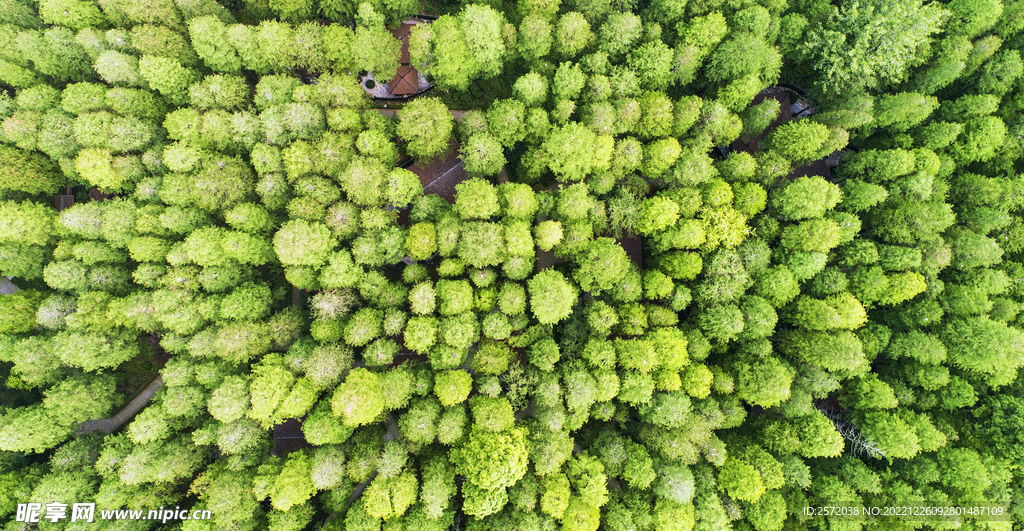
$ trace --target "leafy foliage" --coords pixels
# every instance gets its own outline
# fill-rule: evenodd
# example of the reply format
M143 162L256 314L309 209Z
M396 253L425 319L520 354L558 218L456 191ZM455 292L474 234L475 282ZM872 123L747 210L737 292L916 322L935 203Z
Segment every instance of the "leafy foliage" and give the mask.
M866 507L903 505L912 500L1005 507L1022 496L1020 413L1024 293L1021 5L1000 0L787 2L532 0L428 6L405 0L151 0L11 0L0 12L0 274L11 278L0 296L0 517L16 514L16 502L91 502L103 508L174 506L210 510L214 519L181 521L180 529L520 530L701 530L1017 528L1022 514L1010 508L1005 522L808 517L800 508L848 502ZM382 98L400 68L414 67L433 90L395 102Z

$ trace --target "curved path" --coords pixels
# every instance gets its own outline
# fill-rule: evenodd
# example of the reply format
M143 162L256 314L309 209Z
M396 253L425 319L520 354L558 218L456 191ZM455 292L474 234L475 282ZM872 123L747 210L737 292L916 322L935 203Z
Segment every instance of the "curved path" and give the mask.
M392 415L388 414L385 418L385 432L384 441L387 442L397 439L401 434L397 423ZM348 503L350 507L361 495L378 474L375 469L367 479L357 485L350 495Z
M15 285L6 277L0 277L0 295L12 294L19 291L21 290Z
M130 401L119 411L112 416L107 418L93 420L82 423L76 432L76 436L98 431L109 434L115 431L138 413L141 409L147 405L157 392L163 386L162 376L157 376L152 382Z
M107 418L91 420L82 423L75 434L80 435L100 431L109 434L115 431L132 418L148 404L163 385L162 376L159 375L119 411L112 416ZM292 305L300 308L302 304L302 291L293 287L292 296Z

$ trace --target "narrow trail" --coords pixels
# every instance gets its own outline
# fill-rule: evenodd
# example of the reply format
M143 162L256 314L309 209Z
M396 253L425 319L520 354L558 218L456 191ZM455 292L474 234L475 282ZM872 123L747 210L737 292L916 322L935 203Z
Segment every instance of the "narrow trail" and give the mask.
M83 422L75 433L81 435L98 431L108 434L113 433L132 418L148 404L163 385L162 376L157 376L150 384L111 417Z
M20 288L12 283L8 278L4 277L0 277L0 295L12 294L16 292L20 291Z
M397 439L401 435L400 430L393 416L389 414L385 418L385 425L386 429L384 439L385 443ZM375 470L367 479L357 485L349 497L349 506L355 503L378 474Z

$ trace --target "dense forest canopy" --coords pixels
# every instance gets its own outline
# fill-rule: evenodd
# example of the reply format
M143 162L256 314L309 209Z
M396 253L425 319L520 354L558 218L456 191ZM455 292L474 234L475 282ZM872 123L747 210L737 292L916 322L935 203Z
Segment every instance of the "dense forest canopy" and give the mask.
M444 531L448 530L701 531L1008 529L1024 527L1024 277L1024 0L465 0L2 0L0 21L0 274L10 279L0 296L0 524L4 529ZM846 518L810 513L807 507L987 507L1000 517ZM211 519L160 521L103 519L100 510L160 508L208 509ZM95 523L26 515L26 503L96 503Z

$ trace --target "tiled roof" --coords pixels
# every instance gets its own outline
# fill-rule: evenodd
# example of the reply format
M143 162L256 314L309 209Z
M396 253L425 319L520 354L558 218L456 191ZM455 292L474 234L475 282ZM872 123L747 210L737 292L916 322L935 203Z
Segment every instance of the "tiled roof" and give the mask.
M390 80L388 84L389 93L393 96L397 96L415 94L419 92L419 76L417 70L408 65L398 66L396 76Z
M459 183L469 179L469 175L466 172L463 162L459 156L459 143L453 139L447 155L442 158L435 159L426 164L418 162L407 168L419 177L424 190L424 194L437 194L451 203L454 203L455 195L455 186Z

